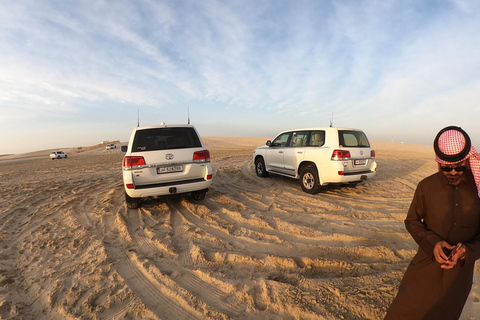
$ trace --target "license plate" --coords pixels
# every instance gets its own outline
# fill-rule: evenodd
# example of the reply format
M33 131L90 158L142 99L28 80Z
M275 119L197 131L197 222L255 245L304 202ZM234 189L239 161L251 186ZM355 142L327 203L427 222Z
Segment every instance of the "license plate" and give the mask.
M157 167L157 174L171 173L178 172L182 172L183 170L183 166L179 165L180 166L173 166L161 167Z
M358 160L354 160L354 165L366 165L366 159L356 159Z

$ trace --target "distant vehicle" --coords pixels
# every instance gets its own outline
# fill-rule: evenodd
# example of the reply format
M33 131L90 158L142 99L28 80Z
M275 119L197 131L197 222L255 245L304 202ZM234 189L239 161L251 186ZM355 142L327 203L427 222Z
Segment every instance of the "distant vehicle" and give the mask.
M64 158L67 158L67 154L62 151L55 151L50 154L50 157L52 160Z
M133 130L127 147L122 145L121 150L126 153L123 160L123 178L127 207L134 208L139 206L141 198L191 192L192 197L196 200L203 200L212 182L213 170L210 163L210 152L205 149L198 133L192 125L163 125L146 127L138 127Z
M253 153L253 160L257 176L264 177L271 173L299 179L303 191L312 194L317 192L319 186L330 184L348 184L353 186L375 175L377 166L375 159L375 151L371 148L365 133L360 130L356 129L325 127L283 131L272 141L268 140L265 146L257 147Z
M116 145L114 144L109 144L106 146L106 150L116 149Z

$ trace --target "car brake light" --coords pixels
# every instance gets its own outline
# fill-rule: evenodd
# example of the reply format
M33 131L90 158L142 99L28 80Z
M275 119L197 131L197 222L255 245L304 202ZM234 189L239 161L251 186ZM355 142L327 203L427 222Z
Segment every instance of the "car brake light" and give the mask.
M126 188L129 189L134 189L134 185L132 184L126 184Z
M373 150L371 150L370 155L370 157L375 158L375 151Z
M193 161L202 161L209 162L210 160L210 156L209 151L205 149L205 150L194 152L193 157Z
M207 180L211 180L213 176L214 175L211 174L207 175Z
M338 171L338 175L344 175L344 171Z
M338 150L338 149L333 151L331 160L346 160L350 158L351 156L349 151L345 150Z
M146 163L144 157L140 156L125 156L123 162L123 166L130 169L134 166L138 166L145 165Z

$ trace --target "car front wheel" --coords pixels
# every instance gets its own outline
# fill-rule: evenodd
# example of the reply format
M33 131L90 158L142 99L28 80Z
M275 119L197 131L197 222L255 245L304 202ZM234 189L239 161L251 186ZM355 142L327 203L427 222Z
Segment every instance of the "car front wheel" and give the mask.
M265 177L268 176L268 173L265 168L265 163L262 157L255 159L255 169L257 176L261 177Z
M312 166L308 166L303 169L302 169L300 177L301 186L303 191L310 194L315 194L318 189L319 185L319 181L317 169Z

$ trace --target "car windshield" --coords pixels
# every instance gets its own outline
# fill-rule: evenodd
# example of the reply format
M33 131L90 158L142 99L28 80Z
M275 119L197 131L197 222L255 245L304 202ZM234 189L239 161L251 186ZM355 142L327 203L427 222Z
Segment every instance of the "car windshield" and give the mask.
M146 129L137 131L134 140L132 147L132 152L137 152L161 150L169 149L188 148L201 147L201 143L194 129L186 127L179 127L177 128L158 128Z
M369 141L368 140L366 136L362 131L344 130L339 130L339 142L340 146L345 147L370 147Z

